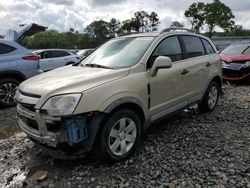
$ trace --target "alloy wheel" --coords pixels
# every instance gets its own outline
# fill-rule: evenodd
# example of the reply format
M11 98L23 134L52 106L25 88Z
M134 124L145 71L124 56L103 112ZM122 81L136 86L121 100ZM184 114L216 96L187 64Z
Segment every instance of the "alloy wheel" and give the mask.
M122 118L116 122L112 128L109 135L109 147L111 152L116 155L119 156L123 155L130 151L133 146L135 143L137 134L137 130L135 122L130 118Z
M214 109L214 108L216 105L218 98L218 90L216 86L212 86L209 91L208 96L208 105L210 109Z
M15 103L15 98L14 98L17 88L17 84L13 83L5 83L1 85L0 86L0 101L4 104L10 105L14 103Z

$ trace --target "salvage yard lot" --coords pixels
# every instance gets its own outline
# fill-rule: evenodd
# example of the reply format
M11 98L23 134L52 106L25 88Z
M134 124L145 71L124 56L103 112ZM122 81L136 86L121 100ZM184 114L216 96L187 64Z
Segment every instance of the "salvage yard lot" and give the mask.
M195 108L186 110L158 123L147 130L140 147L134 156L125 161L114 164L105 164L100 162L91 154L77 160L56 160L44 154L26 138L25 134L19 133L11 137L7 138L11 133L20 131L16 125L15 112L15 108L7 109L1 109L0 114L0 140L0 172L1 176L0 183L0 187L13 186L30 186L37 185L53 187L78 187L86 186L127 187L163 186L176 187L174 186L186 187L241 187L250 187L250 84L245 84L237 86L226 85L224 89L225 94L219 100L218 106L214 112L205 114L200 114ZM48 177L44 180L38 183L33 181L29 181L29 177L38 170L44 170L48 171Z

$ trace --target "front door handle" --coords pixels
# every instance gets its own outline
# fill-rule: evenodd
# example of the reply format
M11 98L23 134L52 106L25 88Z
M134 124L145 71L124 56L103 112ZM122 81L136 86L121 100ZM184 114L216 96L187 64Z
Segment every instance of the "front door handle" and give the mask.
M184 69L181 74L184 75L188 73L189 71L185 69Z
M212 65L210 62L207 62L206 65L208 67Z

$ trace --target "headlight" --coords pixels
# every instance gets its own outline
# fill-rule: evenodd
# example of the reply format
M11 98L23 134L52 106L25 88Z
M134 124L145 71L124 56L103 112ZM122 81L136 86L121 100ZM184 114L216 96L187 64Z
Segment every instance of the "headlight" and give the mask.
M243 66L243 68L247 68L250 67L250 61L246 61L246 62Z
M68 115L72 114L76 107L81 97L81 94L70 94L66 95L62 95L56 96L51 98L46 101L42 108L42 110L45 110L49 113L48 114L55 116Z

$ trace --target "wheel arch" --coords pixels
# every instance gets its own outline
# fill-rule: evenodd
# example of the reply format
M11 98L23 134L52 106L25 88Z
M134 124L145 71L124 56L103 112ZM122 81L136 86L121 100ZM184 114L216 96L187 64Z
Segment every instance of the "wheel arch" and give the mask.
M7 78L11 78L16 79L21 82L25 80L26 80L26 78L24 74L18 71L2 71L4 72L0 72L0 79Z
M209 83L209 84L214 81L219 85L220 93L222 93L222 80L220 76L216 75L217 76L214 76L210 82ZM208 84L208 86L209 86L209 85Z
M138 99L131 97L124 97L126 98L121 98L117 100L116 100L106 107L103 112L106 114L114 113L115 112L121 109L128 109L134 112L138 115L144 125L146 118L146 114L142 104L141 103Z

